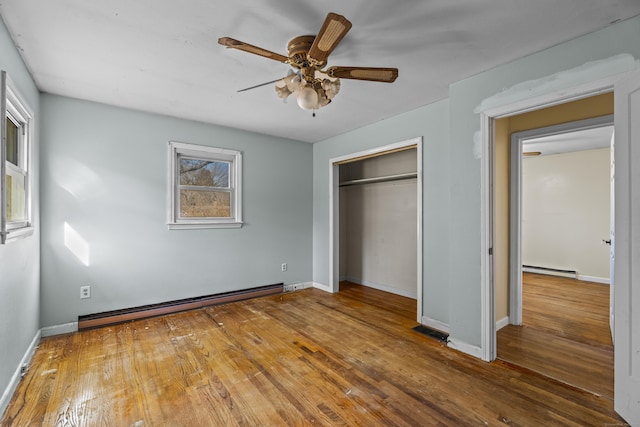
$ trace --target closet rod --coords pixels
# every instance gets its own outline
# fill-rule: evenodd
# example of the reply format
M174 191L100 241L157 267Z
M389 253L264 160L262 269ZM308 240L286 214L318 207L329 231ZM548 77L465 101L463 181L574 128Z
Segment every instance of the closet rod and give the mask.
M376 183L393 181L410 179L417 178L417 172L410 172L412 173L407 173L385 176L369 178L357 179L353 180L345 181L339 184L339 187L367 184L372 183Z

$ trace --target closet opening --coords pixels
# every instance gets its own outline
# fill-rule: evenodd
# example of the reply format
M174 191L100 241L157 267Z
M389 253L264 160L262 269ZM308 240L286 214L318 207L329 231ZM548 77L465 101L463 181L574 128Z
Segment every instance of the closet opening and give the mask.
M417 303L416 319L421 319L422 303L422 185L421 138L332 159L332 220L331 265L332 292L340 291L340 282L348 282L415 299Z

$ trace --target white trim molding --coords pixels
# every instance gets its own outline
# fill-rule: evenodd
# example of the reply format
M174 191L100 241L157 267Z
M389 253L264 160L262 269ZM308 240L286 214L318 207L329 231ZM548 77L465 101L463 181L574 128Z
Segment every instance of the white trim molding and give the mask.
M312 287L329 293L334 293L338 291L336 290L334 291L331 286L316 282L310 282L312 283Z
M36 350L41 338L41 330L38 330L35 335L10 380L0 399L0 419L3 416L23 374L22 369L24 366L28 366Z
M398 288L391 286L357 278L351 277L346 277L346 281L357 284L365 286L390 293L414 299L417 299L417 292L414 292L403 289Z
M496 331L497 331L503 328L509 324L510 322L510 320L508 316L506 316L496 321Z
M423 316L420 323L424 325L442 332L444 332L448 334L450 332L450 328L449 324L426 316Z
M483 358L483 349L480 347L472 345L460 340L453 338L449 338L447 345L450 348L481 359Z
M596 283L608 285L610 285L610 279L605 277L601 277L582 275L578 274L577 279L582 281L586 281Z
M482 112L481 117L481 193L481 234L480 238L481 278L481 344L478 357L485 361L492 361L496 358L495 305L494 273L495 261L493 254L494 236L494 196L493 192L494 168L495 135L494 122L490 116Z
M43 338L58 335L77 332L78 330L78 322L71 322L65 324L49 326L41 328L41 335Z

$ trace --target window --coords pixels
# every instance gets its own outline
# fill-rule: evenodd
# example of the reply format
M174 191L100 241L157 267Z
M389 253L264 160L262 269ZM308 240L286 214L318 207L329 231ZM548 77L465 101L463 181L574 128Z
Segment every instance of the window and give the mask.
M199 228L238 228L242 226L241 197L241 155L239 151L175 142L169 142L169 214L168 225L170 229Z
M1 100L0 113L1 118L0 131L2 138L0 150L0 166L2 178L0 186L0 244L19 238L31 235L33 231L31 216L31 189L30 160L32 128L32 115L26 104L18 94L5 71L1 71L0 81Z

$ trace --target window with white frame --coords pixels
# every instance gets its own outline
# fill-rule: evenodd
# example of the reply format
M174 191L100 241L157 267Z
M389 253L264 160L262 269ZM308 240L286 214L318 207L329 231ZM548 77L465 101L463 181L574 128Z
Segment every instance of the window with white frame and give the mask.
M169 145L169 212L168 225L170 229L199 228L238 228L242 226L241 192L242 156L240 151L176 142L171 141Z
M33 116L27 105L19 95L5 71L0 73L1 96L0 115L2 119L0 126L0 132L2 139L0 150L0 167L3 178L0 187L0 244L33 234L31 211L31 187L30 162Z

